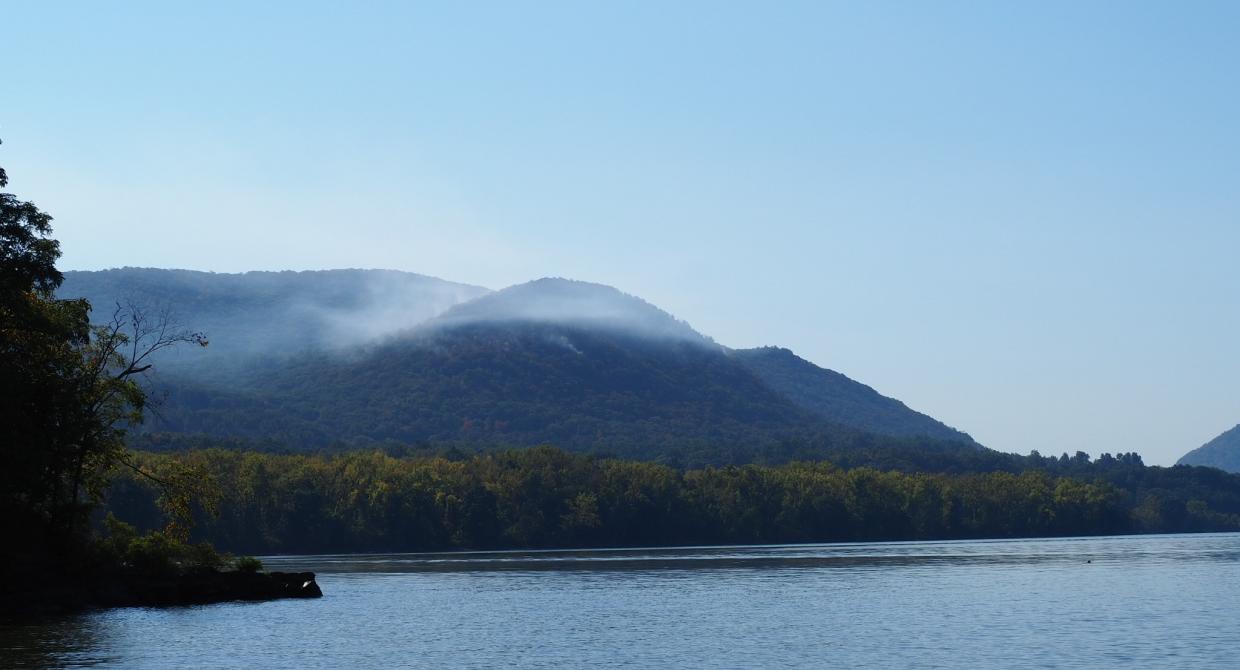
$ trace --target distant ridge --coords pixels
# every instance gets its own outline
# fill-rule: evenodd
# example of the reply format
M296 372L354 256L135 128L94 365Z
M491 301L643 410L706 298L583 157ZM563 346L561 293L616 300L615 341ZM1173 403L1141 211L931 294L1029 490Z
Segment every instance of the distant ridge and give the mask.
M1177 465L1193 465L1214 467L1230 472L1240 472L1240 424L1199 447L1189 452L1177 461Z

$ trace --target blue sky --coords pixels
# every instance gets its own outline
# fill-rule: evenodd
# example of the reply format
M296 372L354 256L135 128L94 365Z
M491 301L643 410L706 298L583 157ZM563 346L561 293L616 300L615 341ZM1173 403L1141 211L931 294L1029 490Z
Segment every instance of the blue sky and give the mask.
M5 84L0 95L0 152L14 191L54 214L66 269L135 265L216 270L378 267L408 270L496 288L550 274L608 283L648 299L731 347L780 343L1010 452L1135 451L1162 465L1240 421L1240 54L1238 3L641 3L349 4L0 3Z

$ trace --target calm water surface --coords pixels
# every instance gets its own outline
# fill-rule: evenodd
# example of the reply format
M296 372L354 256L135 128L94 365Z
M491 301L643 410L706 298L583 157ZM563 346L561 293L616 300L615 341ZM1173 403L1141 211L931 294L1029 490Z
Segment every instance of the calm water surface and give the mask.
M316 571L326 596L320 600L96 612L27 626L0 628L0 668L566 668L601 667L668 668L1000 668L1239 668L1240 660L1240 535L1180 535L1147 537L540 552L269 557L263 561L269 569Z

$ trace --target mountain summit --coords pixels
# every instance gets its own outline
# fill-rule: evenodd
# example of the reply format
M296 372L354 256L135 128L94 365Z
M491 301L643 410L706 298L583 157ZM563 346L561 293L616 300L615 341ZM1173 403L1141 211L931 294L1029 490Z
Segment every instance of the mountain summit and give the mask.
M543 278L501 290L455 306L427 324L427 328L440 329L472 325L523 324L555 324L595 331L608 331L653 340L673 340L713 344L710 339L697 332L686 323L642 299L606 285L560 278Z

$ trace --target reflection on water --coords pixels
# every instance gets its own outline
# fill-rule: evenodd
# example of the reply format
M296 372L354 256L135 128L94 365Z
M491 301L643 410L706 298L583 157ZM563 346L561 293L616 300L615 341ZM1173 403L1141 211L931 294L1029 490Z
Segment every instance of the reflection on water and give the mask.
M109 656L102 651L107 645L107 637L99 635L99 629L107 624L94 616L68 617L26 625L8 626L0 625L0 661L3 667L55 668L60 667L93 667L120 660Z
M326 596L322 600L229 604L156 610L138 608L97 612L26 626L0 628L0 667L215 668L275 667L551 668L597 666L726 668L747 667L1233 667L1240 656L1240 626L1234 612L1240 600L1240 535L1184 535L1147 537L570 551L266 557L270 569L316 571Z
M1200 560L1204 561L1235 560L1240 557L1240 544L1212 547L1153 544L1146 538L1067 538L1059 539L1018 541L1004 540L796 545L654 548L587 550L513 551L400 554L363 554L265 557L265 565L282 570L314 570L327 573L477 572L481 571L664 570L879 569L938 565L1063 563ZM1206 536L1181 536L1200 539Z

